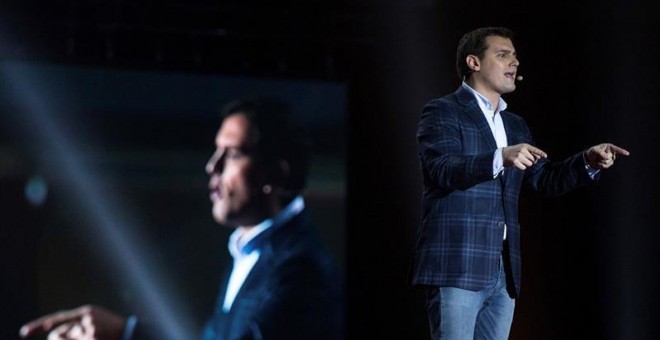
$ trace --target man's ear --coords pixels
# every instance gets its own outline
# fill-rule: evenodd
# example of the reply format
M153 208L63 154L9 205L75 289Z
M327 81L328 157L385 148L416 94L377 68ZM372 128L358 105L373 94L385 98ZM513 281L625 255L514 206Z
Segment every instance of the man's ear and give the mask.
M273 162L268 165L265 171L262 172L263 180L264 183L276 188L285 188L289 180L290 174L290 168L289 163L285 160L278 160L280 161Z
M474 72L476 72L480 70L480 61L478 57L474 55L468 55L466 58L466 62L469 68Z

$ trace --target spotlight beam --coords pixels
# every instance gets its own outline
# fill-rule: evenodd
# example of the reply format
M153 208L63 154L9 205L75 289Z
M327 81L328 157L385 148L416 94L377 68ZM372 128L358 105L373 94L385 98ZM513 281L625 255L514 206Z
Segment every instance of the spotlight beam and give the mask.
M2 79L14 100L15 107L23 108L19 114L8 113L36 144L37 155L48 155L39 159L52 176L71 184L67 189L78 204L92 226L85 229L89 233L98 232L102 241L99 247L125 283L136 287L139 302L151 319L157 320L162 339L187 339L195 337L190 317L176 312L183 309L181 299L158 283L166 282L161 268L143 254L139 255L137 250L146 248L137 239L133 231L140 229L126 215L126 210L109 195L100 195L94 178L82 159L75 136L64 133L65 117L57 110L61 105L55 98L50 89L40 88L46 80L30 73L26 64L2 62L0 69Z

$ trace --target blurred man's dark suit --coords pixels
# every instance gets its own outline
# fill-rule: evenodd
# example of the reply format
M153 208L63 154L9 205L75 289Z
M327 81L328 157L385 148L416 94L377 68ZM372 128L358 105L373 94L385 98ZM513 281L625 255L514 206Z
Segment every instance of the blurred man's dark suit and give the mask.
M315 227L309 220L307 212L303 211L288 223L268 229L249 242L247 246L258 248L262 253L243 284L228 312L223 312L222 307L231 267L223 281L215 311L205 327L202 338L206 340L217 339L342 339L344 334L344 311L343 288L341 276L336 270L331 258L317 238Z

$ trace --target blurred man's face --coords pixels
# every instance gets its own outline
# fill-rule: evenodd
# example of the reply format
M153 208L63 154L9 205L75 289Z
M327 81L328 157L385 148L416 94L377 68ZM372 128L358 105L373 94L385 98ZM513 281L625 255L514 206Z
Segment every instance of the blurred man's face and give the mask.
M255 138L250 128L250 122L244 114L236 113L225 118L215 140L216 150L206 165L206 171L210 177L209 185L210 196L213 206L212 211L214 219L220 224L234 227L255 225L265 218L266 209L265 198L262 191L262 184L258 179L258 165L254 154Z

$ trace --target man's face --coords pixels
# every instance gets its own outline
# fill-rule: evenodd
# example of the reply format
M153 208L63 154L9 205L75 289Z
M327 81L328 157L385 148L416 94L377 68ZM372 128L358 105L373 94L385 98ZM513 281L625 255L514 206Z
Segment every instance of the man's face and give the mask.
M478 72L473 73L473 77L475 85L475 89L486 94L495 94L500 95L514 91L516 87L515 82L516 74L519 63L517 58L515 49L511 40L507 38L496 36L490 36L485 39L488 47L483 57L479 59Z
M264 217L264 206L266 206L258 174L258 165L254 154L255 138L250 128L250 122L244 114L236 113L225 118L215 139L216 150L206 165L206 171L210 177L209 185L211 201L213 205L212 213L217 223L233 227L253 225L260 222Z

